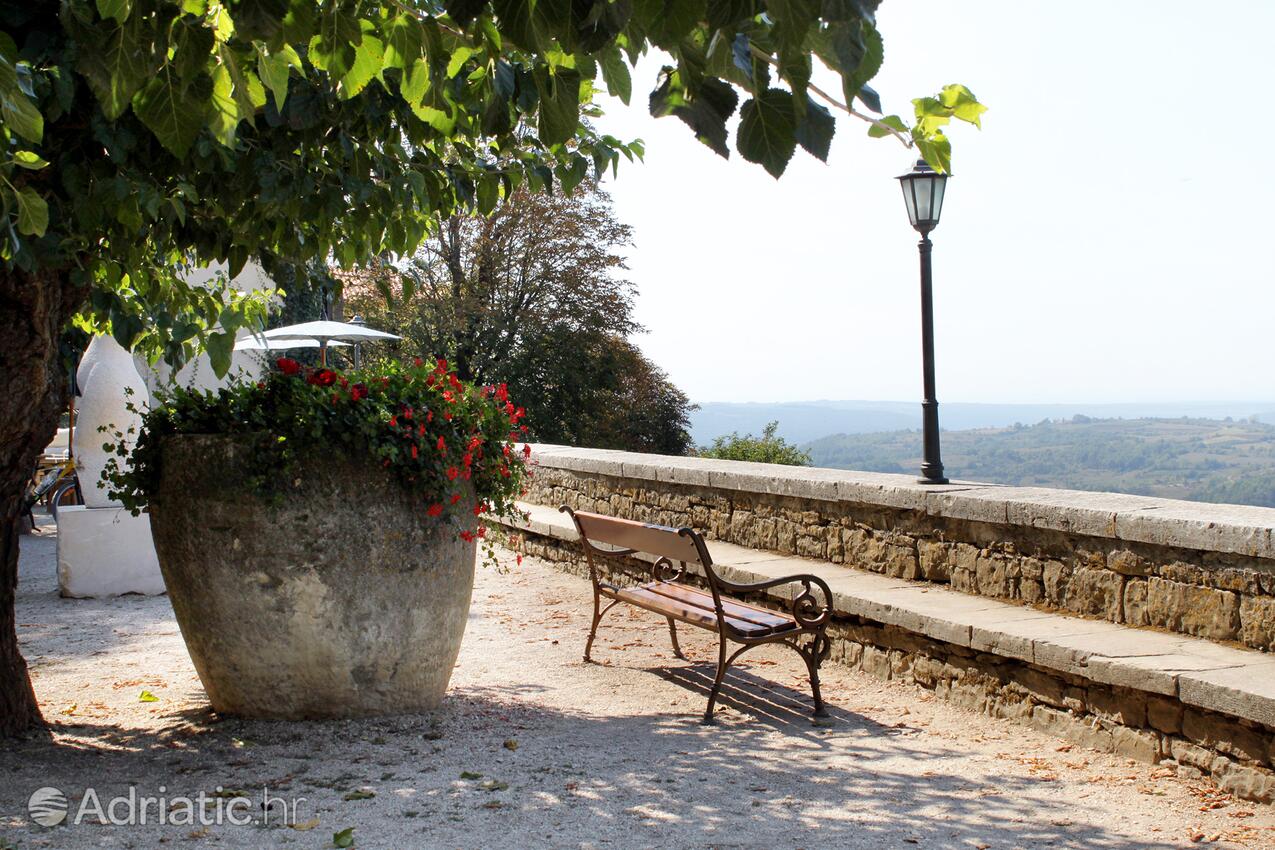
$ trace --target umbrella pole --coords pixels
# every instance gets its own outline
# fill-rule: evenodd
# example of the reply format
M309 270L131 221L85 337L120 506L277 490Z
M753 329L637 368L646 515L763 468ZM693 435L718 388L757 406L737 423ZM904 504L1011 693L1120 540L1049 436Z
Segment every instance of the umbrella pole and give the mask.
M321 365L325 368L327 365L326 357L327 347L327 340L321 340L320 345L321 361Z

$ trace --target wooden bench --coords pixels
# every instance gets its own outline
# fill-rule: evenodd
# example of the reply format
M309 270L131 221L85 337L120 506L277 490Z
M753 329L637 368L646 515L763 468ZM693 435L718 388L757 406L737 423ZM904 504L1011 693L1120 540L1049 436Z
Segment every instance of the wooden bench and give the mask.
M559 509L571 516L579 533L588 566L594 594L594 615L583 658L588 663L600 620L605 613L621 601L666 617L675 656L685 659L677 640L676 622L681 622L719 634L718 665L703 721L712 724L714 707L727 669L744 651L763 644L784 643L802 655L809 673L816 717L826 715L821 695L818 671L829 650L826 629L831 615L832 595L826 583L817 576L801 573L746 585L727 581L715 572L702 535L690 528L675 529L571 509L565 505ZM641 553L655 557L648 582L622 587L601 579L594 556L625 557ZM727 594L752 593L791 583L801 585L801 591L794 594L786 614L731 599ZM699 565L707 585L707 591L681 582L690 563ZM728 642L743 644L728 656ZM820 601L813 592L817 588L824 598Z

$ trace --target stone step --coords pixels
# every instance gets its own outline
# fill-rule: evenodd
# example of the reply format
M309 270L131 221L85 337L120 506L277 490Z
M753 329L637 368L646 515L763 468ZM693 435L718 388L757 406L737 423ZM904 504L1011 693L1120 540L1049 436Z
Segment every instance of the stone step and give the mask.
M892 578L846 566L710 541L709 548L717 573L732 582L747 583L803 572L816 575L828 582L836 611L915 632L933 639L1021 661L1106 684L1174 697L1186 704L1275 727L1275 656L1260 651L1233 647L1202 639L1070 616L971 595L925 583ZM553 507L521 502L528 519L504 524L523 531L564 542L579 542L571 519ZM792 586L775 588L770 594L782 600L793 591Z

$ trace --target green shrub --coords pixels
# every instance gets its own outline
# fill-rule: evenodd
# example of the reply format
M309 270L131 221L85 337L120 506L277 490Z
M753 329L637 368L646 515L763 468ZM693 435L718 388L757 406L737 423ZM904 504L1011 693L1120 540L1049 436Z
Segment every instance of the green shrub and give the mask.
M772 421L766 425L760 438L748 433L742 437L736 432L715 438L711 446L699 448L697 454L702 457L799 466L811 466L811 457L807 452L777 436L778 421Z

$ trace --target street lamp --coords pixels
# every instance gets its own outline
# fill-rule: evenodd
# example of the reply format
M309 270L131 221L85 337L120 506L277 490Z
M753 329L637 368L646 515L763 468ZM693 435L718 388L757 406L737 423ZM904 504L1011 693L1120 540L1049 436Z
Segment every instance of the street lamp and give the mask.
M938 404L935 394L931 257L932 245L928 234L938 225L948 175L935 172L924 160L918 160L912 172L899 177L910 222L922 236L918 245L920 258L924 399L922 403L924 460L921 467L922 477L917 481L924 484L946 484L940 454L940 439L938 421Z
M361 354L360 345L356 342L354 346L354 365L355 369L361 368ZM360 328L366 327L366 321L360 315L356 314L350 319L349 324L354 325Z

